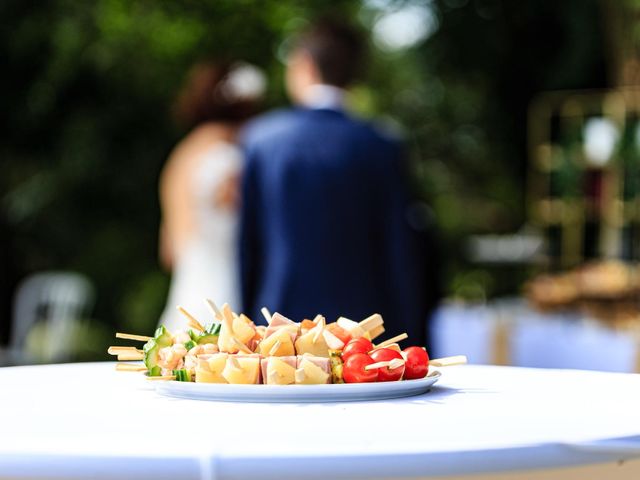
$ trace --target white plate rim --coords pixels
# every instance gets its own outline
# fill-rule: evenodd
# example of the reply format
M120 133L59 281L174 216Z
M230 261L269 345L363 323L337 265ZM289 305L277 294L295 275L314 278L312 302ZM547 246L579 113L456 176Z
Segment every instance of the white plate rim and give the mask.
M440 371L434 370L422 379L382 382L342 384L302 385L237 385L168 381L153 382L157 393L163 396L186 399L231 402L264 403L311 403L365 401L371 401L414 396L428 392L441 376Z

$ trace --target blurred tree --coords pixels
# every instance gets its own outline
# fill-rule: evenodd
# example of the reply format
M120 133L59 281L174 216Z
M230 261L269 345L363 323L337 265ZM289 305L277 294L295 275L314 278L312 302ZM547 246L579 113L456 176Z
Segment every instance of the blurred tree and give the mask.
M271 81L268 99L271 106L283 103L281 56L288 36L310 18L330 8L374 31L369 82L354 90L354 106L364 114L383 116L388 124L404 130L415 159L416 182L420 195L428 199L449 248L449 281L454 291L466 278L485 279L488 275L471 273L461 254L461 241L469 232L512 231L524 223L525 120L528 102L535 93L545 89L595 87L606 85L600 18L597 0L529 0L515 3L495 0L378 0L304 1L208 0L172 2L151 0L44 1L6 0L0 3L1 112L0 127L0 249L11 254L0 255L0 315L6 331L11 292L18 279L32 271L46 269L75 269L88 275L99 289L96 317L114 326L149 330L162 309L168 278L159 271L155 246L159 216L156 186L161 165L181 133L171 122L167 110L187 68L203 55L243 58L265 68ZM479 286L489 292L516 291L512 277L501 282L493 279Z
M605 38L607 48L608 66L612 86L636 86L640 84L640 29L638 20L640 19L640 0L624 0L620 1L606 0L601 0L601 4L604 15L604 19L607 34Z
M604 87L608 85L604 36L600 5L597 0L533 1L512 2L495 0L435 0L431 2L367 2L396 10L419 6L428 10L434 24L423 41L405 50L381 52L376 56L371 87L394 95L375 95L377 103L374 110L391 114L404 126L416 159L417 185L432 206L446 244L448 292L482 291L482 296L517 293L522 279L527 275L527 268L482 270L480 275L471 274L479 267L469 265L465 258L464 240L469 233L506 233L515 231L525 224L526 125L528 104L537 93L548 90ZM480 285L466 286L466 280L487 279Z
M3 323L6 331L9 315L10 293L19 278L34 270L65 268L86 273L95 283L99 291L96 316L114 325L149 329L155 323L163 305L168 279L159 275L155 248L159 215L156 188L159 171L172 146L182 133L169 121L169 106L185 72L196 59L204 56L242 58L262 66L276 80L281 69L275 53L282 40L307 17L326 9L325 1L297 2L206 1L160 2L149 0L102 0L91 2L64 0L37 2L10 0L0 4L2 22L0 55L6 74L1 77L2 101L0 176L1 199L0 218L4 251L11 251L9 258L2 257ZM284 96L277 80L269 91L271 104L280 103ZM354 2L335 2L346 12L356 10Z

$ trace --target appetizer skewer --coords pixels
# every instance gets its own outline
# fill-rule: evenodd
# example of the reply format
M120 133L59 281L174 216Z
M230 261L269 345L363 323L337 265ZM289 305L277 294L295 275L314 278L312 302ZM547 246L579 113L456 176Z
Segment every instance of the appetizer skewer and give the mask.
M297 323L277 312L271 314L266 307L260 310L268 326L256 326L246 315L234 313L227 303L220 309L211 299L204 299L213 319L213 323L203 324L180 305L176 308L187 320L188 330L171 333L161 325L152 337L118 332L116 338L146 342L142 349L132 346L111 346L107 352L122 361L141 361L145 364L119 363L115 365L118 371L146 371L148 379L212 383L286 385L394 381L422 378L427 375L429 366L440 367L466 363L466 357L460 356L429 360L426 350L420 347L410 347L402 351L397 343L408 338L406 332L375 345L371 342L385 331L381 314L374 314L358 322L342 316L329 324L322 315Z

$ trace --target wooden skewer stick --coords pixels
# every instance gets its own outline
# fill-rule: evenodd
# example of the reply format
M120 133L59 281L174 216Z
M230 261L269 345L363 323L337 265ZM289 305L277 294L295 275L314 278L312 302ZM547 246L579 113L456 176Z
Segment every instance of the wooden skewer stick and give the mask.
M313 338L311 343L316 344L320 337L323 333L326 326L326 321L324 317L320 316L319 320L318 318L317 326L313 328L315 329L313 330L317 330Z
M337 350L344 348L345 344L341 340L328 330L325 329L323 332L323 336L327 345L330 349Z
M149 376L148 375L147 380L156 381L162 381L162 380L166 381L171 380L175 380L176 378L176 376L171 375L167 375L165 376Z
M320 338L324 331L324 326L320 326L316 327L317 331L314 335L313 339L312 340L312 344L316 344L317 342Z
M367 371L389 366L390 362L391 361L384 361L382 362L378 362L365 366L363 369Z
M134 346L113 345L108 348L108 352L115 351L134 351L141 350Z
M121 353L117 355L117 359L120 361L136 361L143 360L144 358L144 354L134 353Z
M374 346L374 350L376 349L383 348L394 343L396 343L409 337L406 333L402 333L387 340L379 344Z
M237 317L236 316L232 310L228 303L225 303L222 308L222 310L223 318L227 320L231 325L233 324L233 320Z
M125 333L117 332L115 336L118 338L131 340L140 341L146 342L152 339L152 337L139 335L129 334Z
M117 363L116 366L116 370L119 371L133 371L137 372L142 371L146 371L148 367L141 365L126 363Z
M230 356L228 357L228 361L230 364L232 369L237 371L241 371L243 370L237 359L232 356Z
M295 377L295 382L299 384L304 382L306 378L306 374L304 370L305 369L300 368L295 370L294 379Z
M275 355L281 346L282 344L280 340L276 340L276 341L272 347L269 351L269 356L275 356Z
M240 341L235 337L231 337L234 343L238 348L241 351L246 354L253 354L253 353L245 344Z
M187 318L189 326L190 326L197 329L202 332L206 330L205 329L199 321L188 312L181 306L177 305L179 306L176 307L179 312Z
M389 367L391 362L392 361L381 361L383 362L378 362L365 366L364 369L368 371L384 367Z
M223 314L221 321L222 326L224 329L225 334L232 335L233 335L234 332L233 327L233 319L228 316ZM222 329L221 332L222 334Z
M262 307L261 312L267 322L267 324L270 324L272 320L272 316L268 309L266 307Z
M276 371L272 371L267 377L268 377L268 384L278 384L279 376L277 372Z
M456 355L458 356L453 356L440 358L436 359L431 359L429 362L429 366L440 367L444 367L449 366L467 364L467 357L464 355Z
M390 369L394 369L402 366L405 364L405 360L400 358L395 358L390 361L389 367Z
M135 348L137 347L122 346L110 346L108 350L108 354L112 355L116 355L126 353L144 353L143 350Z
M376 363L365 366L364 370L372 370L380 368L387 367L390 369L394 369L404 365L405 361L401 359L396 358L389 361L376 362Z
M383 348L394 350L401 354L402 350L397 343L392 343L394 344L387 345Z
M222 319L222 313L217 306L211 299L207 298L204 300L206 305L216 320L217 319Z

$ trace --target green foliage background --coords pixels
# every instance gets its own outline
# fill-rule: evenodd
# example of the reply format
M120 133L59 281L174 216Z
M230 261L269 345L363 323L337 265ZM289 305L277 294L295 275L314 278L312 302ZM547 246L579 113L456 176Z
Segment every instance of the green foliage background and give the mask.
M530 0L515 2L492 0L377 1L213 0L160 1L156 0L52 0L40 2L5 0L0 5L1 102L0 147L0 263L2 270L0 312L6 337L12 291L18 280L28 273L45 269L73 269L87 274L97 287L98 301L94 316L108 326L148 332L162 310L169 277L158 268L156 247L159 216L157 196L157 177L170 149L183 133L172 124L167 110L187 68L198 58L207 55L242 58L265 68L270 80L268 103L272 107L286 102L281 83L283 66L277 58L285 40L309 18L331 9L369 29L381 13L411 4L428 5L438 25L433 34L413 48L392 52L373 47L367 81L355 89L353 103L362 114L376 116L404 131L414 159L416 188L431 206L440 230L448 264L445 272L449 293L465 293L476 287L485 295L516 292L523 271L492 271L466 263L461 245L469 233L516 231L525 221L523 191L526 167L526 107L535 93L550 89L606 86L604 36L597 0Z

